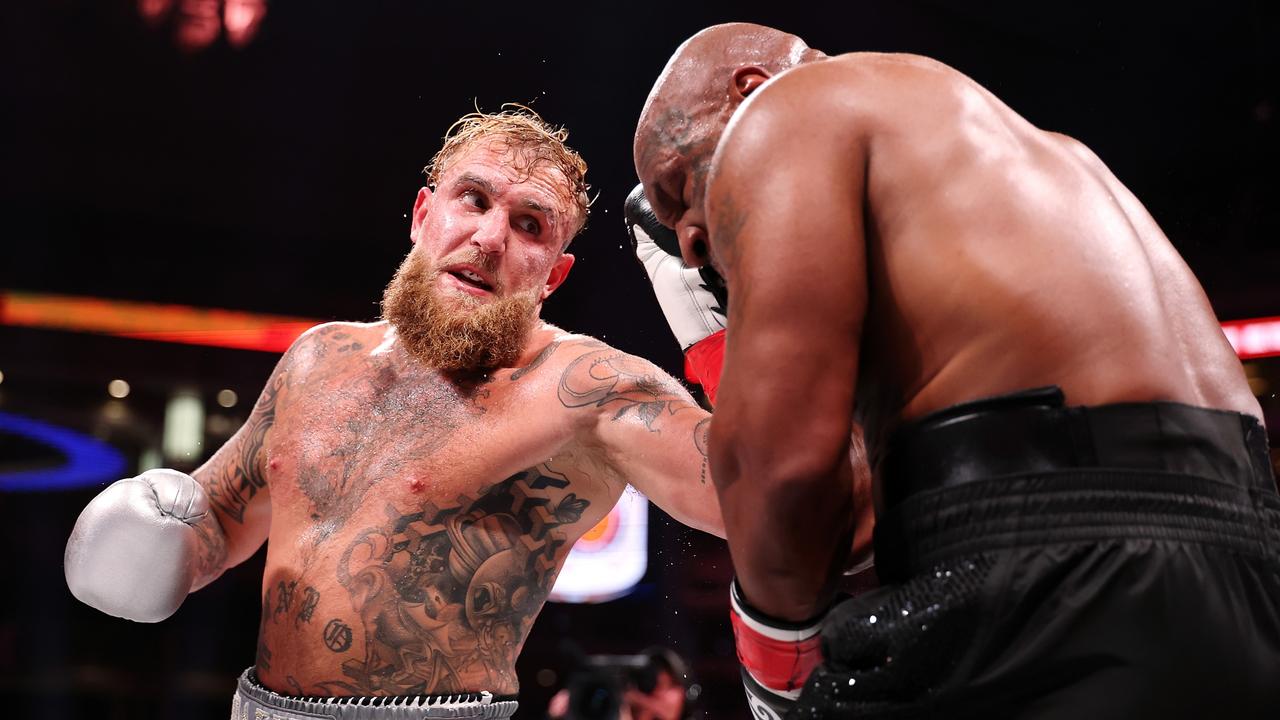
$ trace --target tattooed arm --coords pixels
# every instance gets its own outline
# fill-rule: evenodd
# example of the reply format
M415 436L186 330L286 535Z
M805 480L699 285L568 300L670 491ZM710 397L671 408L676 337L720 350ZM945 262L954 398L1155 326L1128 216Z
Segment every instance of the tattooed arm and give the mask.
M588 424L594 446L601 449L607 465L625 482L630 483L675 519L691 527L724 537L723 524L707 468L706 438L711 416L697 405L682 386L652 363L601 345L570 362L561 377L557 394L563 406L595 412Z
M308 352L302 347L314 341L315 331L310 331L300 338L280 360L267 382L247 421L227 443L193 474L207 494L212 512L194 526L200 536L201 552L197 579L191 590L199 589L215 579L226 569L242 562L253 554L268 537L271 515L265 446L275 420L277 401L298 364L298 356Z

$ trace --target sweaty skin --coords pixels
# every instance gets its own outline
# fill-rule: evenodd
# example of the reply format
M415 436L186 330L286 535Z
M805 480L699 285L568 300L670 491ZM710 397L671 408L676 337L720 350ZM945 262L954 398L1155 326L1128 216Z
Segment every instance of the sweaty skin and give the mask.
M203 547L198 588L249 556L268 539L256 671L264 686L288 695L411 695L486 691L509 695L519 691L514 662L574 542L605 516L630 483L684 524L723 535L713 487L706 479L706 431L709 417L678 383L652 364L594 340L536 321L515 363L482 373L442 373L413 356L390 324L331 323L310 330L282 357L245 426L194 475L209 495L215 522L199 525ZM481 149L457 161L434 192L423 189L414 210L413 249L431 264L477 248L490 256L491 291L480 292L446 272L432 278L447 302L547 286L543 299L567 274L566 234L539 234L557 216L549 211L530 223L528 193L547 183L539 168L530 178L506 171L504 155Z
M873 445L894 425L967 400L1056 383L1074 406L1141 401L1172 401L1262 416L1198 282L1141 204L1086 147L1065 136L1037 129L972 80L940 63L918 56L858 53L806 62L771 78L761 70L754 85L736 77L739 105L702 173L670 149L637 140L637 168L663 220L677 229L686 259L696 263L703 238L732 293L725 367L709 450L736 570L745 593L761 610L785 619L809 618L829 602L832 568L843 564L842 545L830 539L854 531L848 440L856 417ZM668 109L655 100L646 116L659 119Z

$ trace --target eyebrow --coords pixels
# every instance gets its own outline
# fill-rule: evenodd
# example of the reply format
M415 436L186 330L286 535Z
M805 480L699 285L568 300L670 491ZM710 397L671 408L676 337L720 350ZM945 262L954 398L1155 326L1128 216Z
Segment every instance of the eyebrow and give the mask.
M492 183L485 179L472 173L463 173L454 185L467 184L476 185L492 196L498 197L502 195ZM541 213L554 221L559 217L559 213L553 209L531 198L522 198L519 203L523 207Z

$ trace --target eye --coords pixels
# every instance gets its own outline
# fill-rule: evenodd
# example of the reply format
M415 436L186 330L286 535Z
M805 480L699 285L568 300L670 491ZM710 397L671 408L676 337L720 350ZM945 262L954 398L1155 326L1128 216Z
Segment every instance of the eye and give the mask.
M479 192L475 190L467 190L462 193L461 198L463 202L478 209L487 209L487 199Z
M535 236L539 234L541 230L541 226L537 220L531 217L523 217L517 223L519 228L528 233Z

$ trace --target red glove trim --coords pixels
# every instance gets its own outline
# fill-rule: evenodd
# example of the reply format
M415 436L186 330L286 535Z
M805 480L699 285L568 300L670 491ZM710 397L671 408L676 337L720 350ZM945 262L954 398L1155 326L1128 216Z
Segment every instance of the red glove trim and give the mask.
M687 380L701 385L709 401L714 406L723 363L725 340L725 330L722 329L706 337L689 347L685 353L685 376Z
M741 601L735 579L731 591L731 621L735 637L738 658L743 667L756 682L771 692L795 700L811 672L822 662L820 642L820 622L807 625L786 623L790 628L778 627L782 623L764 618L755 613Z

